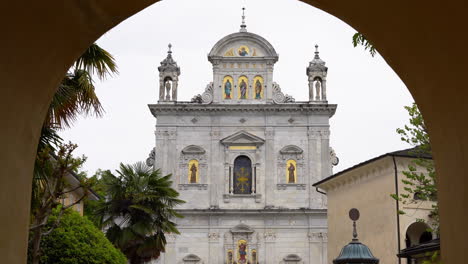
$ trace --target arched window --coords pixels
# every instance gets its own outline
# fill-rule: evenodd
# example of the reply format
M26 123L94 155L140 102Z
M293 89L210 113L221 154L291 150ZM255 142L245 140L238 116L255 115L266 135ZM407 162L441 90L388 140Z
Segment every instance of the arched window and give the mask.
M428 231L429 227L426 223L422 222L415 222L410 225L407 230L406 233L407 240L410 240L405 244L412 246L418 245L418 244L432 240L432 233Z
M252 163L250 159L246 156L240 156L235 159L234 164L234 194L252 194Z

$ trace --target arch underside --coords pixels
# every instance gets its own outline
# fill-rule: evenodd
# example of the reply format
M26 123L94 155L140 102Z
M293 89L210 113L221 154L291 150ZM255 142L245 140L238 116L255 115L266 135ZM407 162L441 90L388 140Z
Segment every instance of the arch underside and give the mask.
M374 1L302 0L341 19L365 35L373 44L407 86L424 115L430 134L438 175L442 235L445 239L442 245L443 263L464 263L468 245L465 241L466 233L463 228L468 217L468 208L462 206L468 203L466 170L468 171L468 129L466 118L468 114L468 91L464 77L468 69L468 57L465 46L468 36L458 32L465 32L467 7L463 1L455 1L448 5L440 5L438 1L430 0L424 2L397 0L378 5ZM0 255L4 263L25 263L31 182L36 147L45 113L57 86L74 60L92 43L107 31L135 13L156 2L152 0L133 1L115 0L91 1L69 1L54 0L50 1L3 1L0 19L3 28L3 40L0 44L3 53L0 74L2 81L2 103L0 107L3 127L0 142L4 150L0 155L0 175L1 211L9 213L9 217L1 218L0 223L3 238L0 244ZM441 45L441 39L451 46Z

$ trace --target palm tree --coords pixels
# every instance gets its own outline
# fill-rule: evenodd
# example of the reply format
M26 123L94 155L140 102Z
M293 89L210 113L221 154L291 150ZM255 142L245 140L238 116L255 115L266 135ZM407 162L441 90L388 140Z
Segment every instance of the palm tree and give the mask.
M173 219L183 217L174 210L175 206L185 202L178 199L179 193L172 188L171 175L162 176L159 170L155 171L142 162L131 165L121 164L116 176L109 172L103 176L103 181L106 187L106 200L102 202L96 213L102 218L102 225L106 230L106 235L110 241L124 253L132 264L140 264L159 257L160 252L164 252L166 241L165 233L172 233L179 234Z
M71 126L72 123L80 114L102 116L103 108L96 94L92 77L95 73L101 80L117 72L117 68L113 56L96 44L92 44L77 60L67 73L54 95L45 118L37 150L32 186L30 238L31 246L32 263L39 263L40 255L40 244L42 236L49 234L51 230L43 230L53 209L59 204L57 199L63 196L66 185L63 179L65 175L75 172L77 164L69 163L73 159L71 152L77 147L71 144L67 145L60 144L62 140L56 130ZM67 155L67 162L63 162L64 166L58 166L61 155L65 148L70 150Z
M94 83L92 77L95 74L102 80L109 76L118 72L113 56L105 50L101 48L96 44L92 44L77 60L67 73L65 77L60 84L56 93L55 93L45 119L44 126L54 128L61 128L70 127L80 114L101 116L103 113L103 108L95 92Z

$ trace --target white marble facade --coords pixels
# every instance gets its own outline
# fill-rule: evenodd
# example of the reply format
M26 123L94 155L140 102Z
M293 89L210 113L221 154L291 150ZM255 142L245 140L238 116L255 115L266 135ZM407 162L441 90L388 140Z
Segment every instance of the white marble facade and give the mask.
M186 217L176 220L181 235L169 235L165 253L155 263L177 264L181 263L230 264L316 263L326 264L327 233L325 196L318 194L311 184L331 175L331 162L329 140L329 118L333 116L337 105L328 104L325 97L326 67L317 54L307 69L309 84L304 83L304 92L309 92L309 101L296 103L291 96L283 94L278 84L273 82L273 68L279 57L272 45L261 36L247 32L244 23L240 32L229 35L217 42L209 54L208 59L213 65L214 78L202 94L194 97L190 103L177 101L177 82L180 71L170 52L159 68L161 78L158 104L148 105L156 120L156 155L149 157L149 162L164 173L173 175L174 186L180 193L180 198L187 202L177 209Z

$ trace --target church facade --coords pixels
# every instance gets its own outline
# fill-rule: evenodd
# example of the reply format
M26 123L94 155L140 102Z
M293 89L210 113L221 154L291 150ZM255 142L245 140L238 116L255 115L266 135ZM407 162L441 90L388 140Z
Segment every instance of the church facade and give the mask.
M329 145L329 120L335 112L336 105L328 104L326 97L327 68L316 50L315 57L307 68L308 86L304 85L304 91L309 93L309 101L297 102L290 96L284 94L278 84L273 81L274 66L278 59L278 55L272 45L261 36L248 32L243 22L240 31L226 36L217 42L207 56L213 67L213 80L201 95L196 95L191 102L177 101L178 78L181 72L169 49L168 55L159 68L160 78L159 101L148 106L156 119L156 143L157 155L150 156L148 163L161 170L163 174L172 174L175 188L186 203L176 209L186 217L176 220L181 235L167 235L166 252L155 262L168 264L183 263L226 264L327 263L327 213L325 196L317 193L312 184L331 175L332 163L337 161Z

